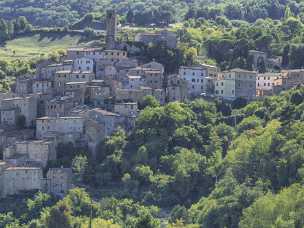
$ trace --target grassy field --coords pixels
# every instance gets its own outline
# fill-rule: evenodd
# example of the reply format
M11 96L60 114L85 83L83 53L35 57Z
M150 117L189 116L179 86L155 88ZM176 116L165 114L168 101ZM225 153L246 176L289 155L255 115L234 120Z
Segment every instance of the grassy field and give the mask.
M4 46L0 46L0 59L11 60L18 59L22 59L26 60L27 59L38 58L44 55L47 55L52 52L58 50L66 49L66 48L78 45L82 45L82 37L79 35L70 36L72 35L49 35L45 36L37 34L29 36L17 38L13 40L7 42Z

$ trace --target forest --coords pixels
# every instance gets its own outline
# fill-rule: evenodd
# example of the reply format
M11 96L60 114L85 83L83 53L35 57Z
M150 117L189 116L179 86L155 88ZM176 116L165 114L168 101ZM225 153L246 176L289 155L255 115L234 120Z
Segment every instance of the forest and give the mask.
M244 20L249 22L253 22L260 18L270 18L274 20L278 20L284 17L285 8L288 6L293 14L302 19L304 15L302 11L304 4L303 2L299 0L239 0L234 1L228 0L190 0L186 1L180 0L168 0L164 1L158 0L118 0L114 1L106 0L92 0L88 1L80 0L29 0L25 1L21 0L2 0L0 3L0 17L9 20L13 19L20 16L24 16L35 26L40 26L44 27L53 26L65 27L75 23L87 14L92 13L101 18L103 17L107 8L115 8L124 20L129 23L134 23L138 25L161 24L165 24L178 22L192 18L215 19L219 16L224 16L231 20Z

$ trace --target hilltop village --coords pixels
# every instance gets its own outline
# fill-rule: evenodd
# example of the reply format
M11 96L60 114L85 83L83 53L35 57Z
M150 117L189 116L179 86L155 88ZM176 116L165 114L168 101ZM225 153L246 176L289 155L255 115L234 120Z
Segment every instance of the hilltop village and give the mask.
M128 51L122 45L117 42L117 17L115 11L107 11L106 48L95 48L73 47L67 50L66 55L61 58L60 63L56 63L49 60L38 63L35 75L25 75L17 78L11 92L0 94L0 145L4 155L0 163L0 198L19 193L23 191L40 190L58 196L64 196L73 185L73 173L71 168L63 167L48 167L49 162L58 160L57 153L58 144L71 143L75 146L88 149L94 156L99 143L118 129L122 127L127 133L133 129L141 106L147 96L152 96L158 100L160 104L177 101L184 102L200 97L208 99L217 98L230 101L240 98L250 101L265 96L270 96L304 83L304 70L300 69L282 71L275 73L267 70L281 65L281 57L269 59L265 53L253 50L248 53L253 58L253 71L234 69L222 72L215 66L204 64L189 66L182 66L177 74L169 75L165 73L165 66L155 61L144 63L135 58L128 57ZM171 48L175 48L178 42L175 34L166 30L156 33L140 33L134 39L145 44L162 42ZM262 65L266 68L266 73L259 74L257 68Z

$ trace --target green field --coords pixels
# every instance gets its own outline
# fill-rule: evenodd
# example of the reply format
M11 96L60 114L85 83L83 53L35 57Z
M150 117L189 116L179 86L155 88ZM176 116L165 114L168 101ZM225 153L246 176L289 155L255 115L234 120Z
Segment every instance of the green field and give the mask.
M6 42L5 46L0 46L0 59L10 60L19 59L23 59L23 60L27 59L38 58L42 56L47 55L52 52L57 50L66 49L66 48L78 45L84 44L81 42L82 38L80 35L41 35L37 34L29 36L17 38L13 40Z

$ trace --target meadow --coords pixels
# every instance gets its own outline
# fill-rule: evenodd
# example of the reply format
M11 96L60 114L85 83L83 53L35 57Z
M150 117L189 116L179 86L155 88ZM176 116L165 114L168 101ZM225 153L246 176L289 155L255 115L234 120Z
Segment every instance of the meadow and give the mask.
M48 35L36 34L32 35L21 37L8 41L4 45L0 46L0 60L17 60L15 59L26 60L33 59L42 57L56 51L63 50L69 47L84 45L83 38L81 35L60 35L56 34L52 35L48 34Z

